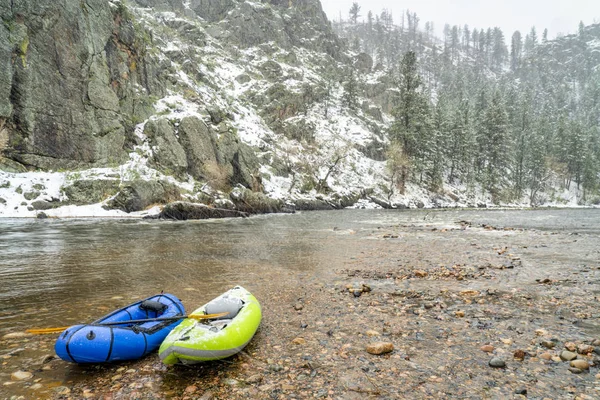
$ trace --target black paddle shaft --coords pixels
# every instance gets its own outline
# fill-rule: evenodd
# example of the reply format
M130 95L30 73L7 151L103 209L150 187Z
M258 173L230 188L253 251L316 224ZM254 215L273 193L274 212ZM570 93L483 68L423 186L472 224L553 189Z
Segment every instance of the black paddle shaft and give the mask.
M107 326L118 325L131 324L135 324L148 322L161 321L168 321L172 320L173 321L181 319L188 318L188 315L179 315L181 316L164 317L160 317L148 319L143 319L124 321L119 321L100 323L93 324L91 325Z

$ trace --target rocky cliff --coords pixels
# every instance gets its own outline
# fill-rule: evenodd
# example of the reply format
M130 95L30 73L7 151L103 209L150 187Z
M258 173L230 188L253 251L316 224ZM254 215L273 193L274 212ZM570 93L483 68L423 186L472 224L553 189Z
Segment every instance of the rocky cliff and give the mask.
M21 191L39 194L38 198L15 204L14 210L34 209L33 201L47 201L44 207L103 201L105 206L132 212L179 198L243 210L280 209L284 200L310 208L307 197L329 207L347 206L377 186L385 165L365 155L380 159L384 119L378 107L367 99L360 100L360 110L349 110L343 99L343 81L357 59L361 63L356 70L366 80L372 64L368 56L352 54L333 32L318 0L131 0L127 2L99 0L69 1L0 0L0 137L0 170L16 172L28 170L69 170L60 177L61 191L52 194L22 185ZM236 186L257 192L259 196L233 194ZM275 204L259 193L278 200ZM141 183L149 180L160 184Z
M50 169L116 164L124 162L134 125L148 117L153 111L151 99L161 97L166 89L160 76L161 66L159 61L147 53L148 33L134 24L126 7L103 0L87 0L79 2L63 0L0 0L0 64L0 124L3 128L3 144L1 150L5 166Z

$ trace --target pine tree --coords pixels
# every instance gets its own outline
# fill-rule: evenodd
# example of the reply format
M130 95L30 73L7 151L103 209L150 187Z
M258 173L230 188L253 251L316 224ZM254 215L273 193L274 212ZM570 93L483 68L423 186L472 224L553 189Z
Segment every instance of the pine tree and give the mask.
M422 79L418 72L416 56L415 52L409 52L404 55L400 64L400 74L397 86L397 97L393 111L394 121L389 131L390 140L399 143L405 156L413 165L415 176L421 178L424 170L424 142L428 136L431 127L429 101L422 91ZM401 186L403 187L408 180L410 171L408 166L404 166L400 175Z
M521 34L519 31L515 31L512 37L511 42L510 64L512 72L515 72L519 70L521 64L522 52L523 45L522 40Z
M357 2L353 2L351 7L349 11L350 21L354 24L358 23L357 22L358 17L360 16L359 13L361 8L359 4Z
M492 195L493 200L496 202L500 200L501 191L505 188L507 182L506 178L509 170L509 159L510 161L509 146L508 117L500 91L496 90L485 112L483 123L483 127L487 142L485 150L485 167L483 180L485 187Z
M358 85L356 76L353 68L351 68L348 76L343 86L344 92L342 98L342 104L349 108L351 110L356 110L358 103Z

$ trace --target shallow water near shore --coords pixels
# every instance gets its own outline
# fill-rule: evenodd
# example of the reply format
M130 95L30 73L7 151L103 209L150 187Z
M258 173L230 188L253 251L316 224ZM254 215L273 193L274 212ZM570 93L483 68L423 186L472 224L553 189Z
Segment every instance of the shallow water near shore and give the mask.
M377 291L447 290L448 282L443 279L405 279L399 275L392 280L372 278L363 267L369 263L384 264L378 273L401 274L391 266L410 263L416 265L466 265L471 258L479 257L473 273L453 283L455 290L487 290L491 286L500 291L522 290L535 299L537 291L560 298L584 285L586 293L600 293L600 210L590 209L543 210L350 210L257 216L247 219L175 222L136 220L0 220L0 336L34 327L64 326L92 320L118 307L162 291L178 295L190 311L238 283L259 296L271 296L280 279L282 286L293 286L289 276L296 277L298 286L324 275L338 273L338 280L369 280ZM496 242L503 247L519 248L519 254L500 266L491 257L489 263L494 272L482 279L476 279L485 260L468 249L486 243L491 248ZM71 385L88 378L90 371L63 362L42 374L48 385ZM396 248L412 245L411 259L390 259L379 247L373 252L373 241L387 240ZM565 330L600 338L600 325L591 317ZM10 356L0 370L0 381L10 381L10 374L20 367L18 356ZM8 397L28 392L21 383L0 387L0 394ZM38 348L39 356L52 353L50 337ZM563 324L564 312L545 324ZM504 267L512 270L511 274L501 274L494 271ZM549 276L556 285L539 285ZM446 237L439 234L450 230L456 235ZM468 251L454 252L458 243ZM277 303L272 297L266 304ZM27 349L24 354L33 357Z

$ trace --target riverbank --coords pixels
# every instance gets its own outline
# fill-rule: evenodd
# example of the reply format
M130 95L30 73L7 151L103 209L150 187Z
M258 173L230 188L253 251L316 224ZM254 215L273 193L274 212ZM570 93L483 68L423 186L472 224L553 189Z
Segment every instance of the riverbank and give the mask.
M600 394L600 334L596 294L600 291L597 233L519 229L460 221L443 224L428 222L426 214L420 221L401 225L384 224L367 229L353 229L351 225L329 228L332 242L344 244L344 254L334 257L330 265L305 271L278 270L272 276L262 276L250 290L260 299L264 312L261 328L249 346L238 355L224 361L190 367L165 367L155 354L137 362L103 366L76 366L52 358L53 336L2 338L4 372L24 371L23 380L3 378L2 398L47 398L158 399L317 398L346 399L381 398L518 398L523 395L536 398L598 398ZM392 343L393 351L379 355L370 354L366 349L375 342ZM52 378L63 375L61 382ZM575 357L578 361L563 361Z

